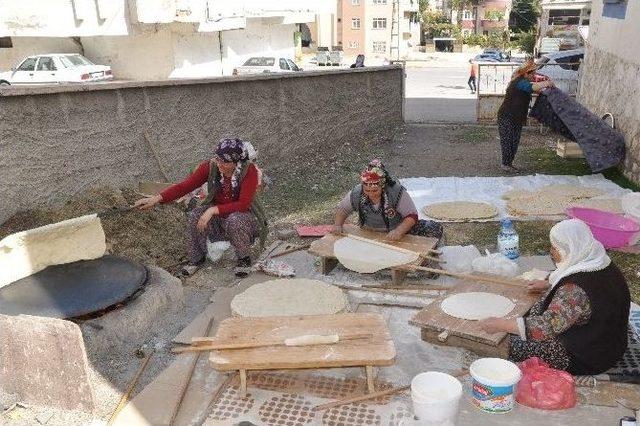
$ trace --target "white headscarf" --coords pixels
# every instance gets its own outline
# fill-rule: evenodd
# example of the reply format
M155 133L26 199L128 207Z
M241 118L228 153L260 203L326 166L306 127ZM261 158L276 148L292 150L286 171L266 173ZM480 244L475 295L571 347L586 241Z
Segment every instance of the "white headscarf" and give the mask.
M553 287L563 278L576 273L598 271L607 267L611 261L607 254L605 249L601 243L594 238L592 233L588 226L580 220L576 219L568 219L560 222L553 226L550 232L550 239L552 244L559 252L562 258L561 262L556 265L557 269L550 274L549 279L549 283Z

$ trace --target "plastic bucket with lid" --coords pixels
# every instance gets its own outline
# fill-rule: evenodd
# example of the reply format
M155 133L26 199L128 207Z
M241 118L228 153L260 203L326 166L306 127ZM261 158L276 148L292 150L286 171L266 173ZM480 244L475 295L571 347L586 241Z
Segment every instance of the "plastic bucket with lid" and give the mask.
M459 380L452 376L441 372L430 371L418 374L413 379L411 383L411 391L414 413L419 419L421 424L433 424L452 423L455 418L458 411L459 401L462 395L462 385Z
M513 409L515 397L514 394L515 387L521 378L521 371L517 365L509 361L498 358L482 358L473 362L469 369L470 374L472 377L472 400L474 405L481 410L492 413L505 413Z

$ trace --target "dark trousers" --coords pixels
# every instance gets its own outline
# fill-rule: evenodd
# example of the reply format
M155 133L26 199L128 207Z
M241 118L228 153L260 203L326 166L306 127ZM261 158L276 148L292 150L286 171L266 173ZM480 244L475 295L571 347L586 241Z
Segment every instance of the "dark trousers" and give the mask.
M468 85L473 93L474 92L476 91L476 77L474 76L470 76L468 81Z
M512 118L508 116L498 116L498 128L501 146L502 164L507 166L511 166L517 152L520 140L523 125Z

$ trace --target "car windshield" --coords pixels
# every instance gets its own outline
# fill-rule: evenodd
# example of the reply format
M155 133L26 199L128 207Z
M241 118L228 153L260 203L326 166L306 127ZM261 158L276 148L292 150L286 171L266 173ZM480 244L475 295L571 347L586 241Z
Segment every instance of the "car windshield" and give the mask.
M95 65L84 57L80 55L66 55L59 58L65 67L70 68L86 65Z
M242 65L245 66L273 66L275 63L275 58L269 57L254 57L249 59Z

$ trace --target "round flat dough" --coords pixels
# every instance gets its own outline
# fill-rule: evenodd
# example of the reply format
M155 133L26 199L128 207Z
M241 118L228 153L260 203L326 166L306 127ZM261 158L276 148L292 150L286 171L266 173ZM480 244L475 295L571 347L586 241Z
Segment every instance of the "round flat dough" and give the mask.
M300 315L317 315L334 314L345 310L347 305L347 299L343 291L339 288L317 280L295 278L293 279L276 279L254 285L243 292L235 296L231 302L231 309L233 314L245 317L291 316Z
M334 254L340 263L346 268L359 273L373 273L383 269L415 262L419 257L419 253L409 253L384 247L348 237L345 237L338 240L334 243Z
M624 213L622 205L621 199L617 198L611 199L588 199L577 201L570 207L582 207L595 209L613 213Z
M533 197L536 193L535 192L522 189L514 189L508 191L504 193L503 194L501 198L505 200L509 200L527 198Z
M507 298L497 294L482 292L469 292L465 293L459 293L448 297L441 302L441 308L444 313L457 318L468 320L480 320L492 317L502 317L508 314L514 309L515 305L512 301Z
M498 213L496 207L488 203L479 202L457 201L451 202L443 202L431 204L424 207L423 212L429 217L436 219L445 220L460 221L476 219L486 219L495 217Z
M585 199L603 195L605 192L599 188L582 186L581 185L561 184L554 185L549 185L541 188L539 192L553 196L567 197L574 199Z
M552 195L544 195L539 193L539 195L531 198L518 198L512 199L507 202L507 209L510 214L518 216L538 216L563 215L565 211L574 201L571 197Z

